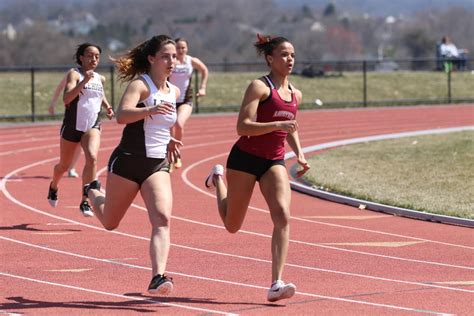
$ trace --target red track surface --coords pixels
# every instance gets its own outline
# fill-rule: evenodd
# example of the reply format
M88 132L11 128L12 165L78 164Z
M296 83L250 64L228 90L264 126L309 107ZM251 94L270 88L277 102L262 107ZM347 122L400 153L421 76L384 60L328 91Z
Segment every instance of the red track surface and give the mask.
M358 315L448 313L463 315L473 314L474 307L474 230L466 228L395 217L332 203L294 192L292 198L291 242L284 278L297 284L297 293L293 299L273 304L266 303L266 291L270 283L270 238L272 226L264 199L256 188L242 231L234 235L229 234L222 228L213 195L202 188L204 179L213 163L224 163L228 152L235 139L235 115L195 116L188 122L183 153L185 166L172 174L174 195L171 248L168 269L176 284L172 298L150 297L145 291L151 276L148 252L149 224L142 199L138 197L115 233L103 230L96 218L84 218L79 214L80 183L78 179L64 178L60 184L59 205L55 210L49 206L46 196L53 165L57 160L59 123L1 128L0 140L0 169L3 179L0 220L0 314L123 314L156 312L164 314L309 314ZM399 132L470 125L474 124L474 107L469 105L299 112L301 145L308 146L330 141L365 136ZM117 145L123 126L105 122L99 159L100 179L105 183L105 167L111 150Z

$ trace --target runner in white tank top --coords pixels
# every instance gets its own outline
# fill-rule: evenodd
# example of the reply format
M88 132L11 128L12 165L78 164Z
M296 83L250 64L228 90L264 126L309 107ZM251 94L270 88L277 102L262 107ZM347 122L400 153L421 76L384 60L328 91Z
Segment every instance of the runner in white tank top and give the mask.
M177 121L172 131L173 136L177 139L183 141L184 125L191 115L193 104L193 92L191 79L194 68L197 70L200 76L200 81L199 90L196 94L196 97L201 97L206 95L206 88L208 76L208 70L205 64L200 60L198 58L187 55L188 49L188 44L186 40L182 38L175 39L177 50L177 64L172 74L168 80L181 90L181 95L177 102ZM174 165L175 168L180 168L182 165L181 159L178 159Z
M70 70L67 75L64 92L63 100L66 107L65 115L61 129L60 148L60 162L54 166L53 178L50 184L48 194L48 202L55 208L58 203L58 185L63 175L70 167L79 145L84 149L85 165L82 174L82 186L96 178L96 165L100 142L100 128L99 113L102 105L107 111L107 116L111 119L114 113L105 96L103 86L106 78L95 72L100 60L101 48L95 44L85 43L78 46L75 56L76 61L80 68ZM87 196L83 194L79 208L84 216L94 216L87 200Z
M100 183L96 180L87 186L86 191L91 200L94 211L103 226L110 230L117 228L137 194L140 193L145 203L151 225L150 252L152 277L148 287L148 293L166 295L173 290L173 281L165 274L170 245L170 225L172 209L172 193L169 164L179 157L179 147L183 144L170 136L170 129L176 119L176 99L180 94L179 89L167 81L176 63L176 47L174 41L167 35L157 35L132 49L124 56L114 60L120 80L129 82L117 110L117 123L126 124L121 141L109 159L105 198L100 189Z

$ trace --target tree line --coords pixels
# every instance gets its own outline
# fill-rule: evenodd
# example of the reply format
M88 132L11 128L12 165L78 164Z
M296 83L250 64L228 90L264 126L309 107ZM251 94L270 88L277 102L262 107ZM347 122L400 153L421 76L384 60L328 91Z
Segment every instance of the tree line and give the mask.
M136 0L132 1L120 0L42 0L4 0L0 7L0 66L35 65L58 65L71 64L75 48L79 43L87 41L99 44L103 49L103 56L117 56L144 40L156 34L167 34L173 37L183 37L188 40L191 54L208 63L226 61L231 62L258 61L253 45L256 33L285 36L295 44L298 60L342 60L388 58L434 58L436 43L445 35L449 35L458 47L466 48L474 55L474 42L471 37L474 32L474 11L464 7L447 6L443 9L424 9L408 15L371 15L364 13L348 13L347 9L331 2L321 6L304 4L292 6L282 5L277 0Z

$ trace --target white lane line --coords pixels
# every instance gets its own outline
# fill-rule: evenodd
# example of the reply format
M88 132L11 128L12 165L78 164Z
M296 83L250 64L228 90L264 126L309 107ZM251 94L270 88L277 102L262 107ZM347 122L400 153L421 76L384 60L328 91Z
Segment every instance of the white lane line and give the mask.
M349 226L318 221L300 217L291 216L291 219L304 222L317 224L334 227L366 232L384 235L389 236L405 238L414 240L421 241L438 244L474 250L474 247L456 244L449 243L438 241L415 237L373 230L360 228ZM188 172L199 165L203 164L209 161L228 155L228 152L216 155L195 162L184 169L181 175L183 181L190 187L199 192L203 194L211 197L215 199L215 194L212 194L205 190L193 184L188 178ZM269 213L269 211L267 210L251 206L249 208L257 211L265 213Z
M104 229L91 225L75 221L48 213L29 206L15 199L6 189L4 185L2 190L6 197L14 203L34 212L47 216L94 229L99 230L105 231ZM37 165L45 163L45 161L40 161L35 163L28 165L13 171L5 176L0 183L4 184L12 174L19 172ZM329 246L315 245L320 247L355 253L359 253L382 257L387 257L380 255L374 254L355 251L342 248L332 247ZM176 244L170 244L173 246L188 249L195 251L205 252L212 253L207 250L185 246ZM149 239L141 237L128 234L117 231L112 231L109 233L113 233L139 239L145 240ZM202 225L223 229L223 227L215 225L198 222L185 219L180 219L190 222ZM430 262L422 261L410 259L405 259L394 257L394 258L399 260L414 261L414 262L434 264ZM457 266L435 263L435 264L458 268L469 269L473 268L467 267ZM268 235L260 234L251 232L245 232L247 233L268 238L271 237ZM225 255L224 254L217 252L211 252L216 254ZM51 161L57 158L52 158L48 160ZM251 258L248 260L252 260ZM196 189L200 190L199 188Z
M91 228L95 229L104 230L101 228L97 228L96 226L88 225L83 223L72 221L68 219L50 214L36 209L24 204L13 198L5 188L4 186L9 177L13 174L36 165L42 164L48 161L52 161L58 158L52 158L50 159L34 163L16 170L10 173L7 177L3 178L1 182L3 187L2 190L7 197L15 203L20 205L27 209L47 216L66 221ZM196 251L209 252L208 250L183 246L181 245L172 244L172 246L185 248ZM191 222L202 225L223 229L223 227L189 220L185 219L180 219L186 221ZM130 235L116 231L112 232L113 233L124 235L134 238L140 238L138 239L149 240L147 239L136 236ZM328 247L324 247L325 248L335 249L341 251L355 252L346 249L334 247ZM252 234L268 238L271 236L256 233L246 232ZM473 268L467 267L448 265L444 266L469 269ZM357 252L370 255L385 257L383 256L369 253ZM431 262L421 261L418 260L414 262L427 263ZM369 276L359 275L357 276L373 278ZM216 254L227 255L222 253L212 252ZM246 259L251 260L254 258L247 258ZM334 273L345 273L343 272L336 272ZM297 264L293 266L298 267ZM410 260L409 258L404 260ZM392 282L398 282L397 280ZM396 259L402 259L400 258L395 258ZM405 281L399 281L402 282L407 282ZM207 192L204 193L208 194ZM261 210L267 212L267 211Z
M363 221L367 220L383 218L387 218L394 217L391 215L358 215L350 216L338 215L332 216L329 215L325 216L298 216L301 218L305 218L312 219L310 218L317 219L325 219L346 220L359 220Z
M162 305L180 308L196 311L226 315L234 315L236 314L231 314L221 311L214 310L194 307L183 305L165 302L158 301L153 299L145 298L134 296L127 296L104 291L96 290L75 286L53 282L30 278L18 275L2 272L0 270L0 275L7 277L19 279L36 283L65 288L96 294L110 296L123 299L139 301L155 303L159 305Z
M295 217L291 216L292 219L305 222L346 229L366 232L385 235L405 238L450 246L474 250L474 247L432 240L409 236L366 229L343 225L324 222L317 221L301 217ZM181 176L184 182L194 189L204 194L215 198L215 195L209 193L193 185L187 178L187 172L196 166L205 162L227 155L227 152L202 160L198 161L183 170L183 172ZM190 149L231 142L236 141L234 139L197 144L186 146L186 148ZM0 184L1 191L5 191L6 181L12 181L12 179L3 178ZM36 164L29 165L30 167L60 159L58 158L51 158ZM266 213L269 211L266 210L250 206L248 208L258 211ZM103 151L115 148L116 146L110 147L102 147L98 150ZM45 146L35 148L35 150L44 149ZM19 170L23 170L28 168L20 168ZM54 145L57 147L60 145Z
M415 282L365 275L354 273L340 271L306 266L289 263L286 263L286 266L298 269L302 269L311 271L315 271L347 276L367 279L385 282L397 283L416 286L442 289L451 291L460 292L474 293L474 290L469 290L465 289L434 284L434 282ZM28 246L74 256L116 264L136 268L136 265L120 262L114 259L99 259L73 253L33 244L6 237L0 236L0 239L6 240ZM267 264L271 264L271 260L262 259L251 257L226 253L210 250L201 249L182 245L171 244L172 246L183 249L202 252L208 254L222 256L244 260L259 262ZM125 234L125 233L116 232L117 234L138 239L149 241L147 238ZM141 267L139 268L150 270L150 268ZM103 230L106 232L113 233L116 231L111 232ZM197 276L189 276L193 278ZM180 273L174 272L176 274Z
M345 302L373 306L415 312L428 313L438 315L447 315L447 314L439 312L424 310L408 307L370 302L366 301L356 300L338 297L335 297L304 292L295 292L299 295L311 297ZM28 246L62 254L78 257L85 259L114 264L134 268L147 270L151 270L150 268L137 265L116 262L105 259L97 258L59 250L40 246L0 236L0 239L4 239L10 241L22 244ZM269 288L268 287L249 284L210 278L185 274L171 271L168 273L186 277L227 284L266 290ZM3 274L1 271L0 275Z
M43 271L53 272L57 272L72 273L80 273L93 270L90 268L84 268L80 269L48 269Z

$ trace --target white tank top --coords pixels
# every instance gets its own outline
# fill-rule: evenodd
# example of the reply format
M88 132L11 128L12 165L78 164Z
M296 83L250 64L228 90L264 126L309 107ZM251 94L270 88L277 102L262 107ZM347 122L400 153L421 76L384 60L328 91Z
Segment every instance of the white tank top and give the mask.
M177 118L176 111L172 112L174 113L165 115L161 114L151 115L145 118L143 127L144 131L144 140L146 153L146 157L153 158L158 158L162 159L166 157L167 150L167 146L170 140L170 129L175 123ZM176 109L176 99L175 86L168 82L167 84L170 89L170 92L166 94L159 91L151 79L147 74L143 74L142 77L147 83L150 89L150 96L141 102L146 106L152 107L164 102L172 103Z
M169 78L170 82L179 88L180 92L180 96L177 102L179 103L184 101L187 89L190 84L191 77L193 72L192 60L192 56L186 55L185 59L183 64L176 64L172 74Z
M78 96L79 97L77 105L76 130L84 132L88 131L96 123L101 107L104 95L103 85L102 84L101 77L98 73L94 72L94 77L88 81L81 91ZM78 69L74 69L79 73L81 82L84 78L84 76Z

